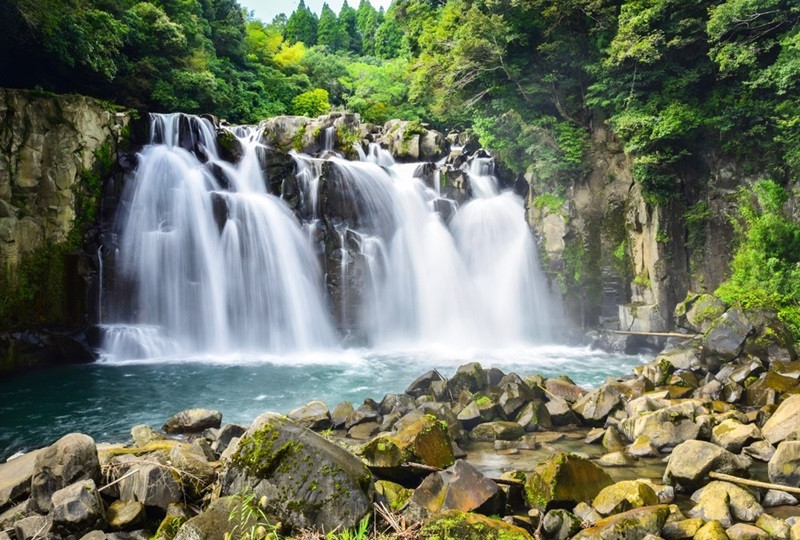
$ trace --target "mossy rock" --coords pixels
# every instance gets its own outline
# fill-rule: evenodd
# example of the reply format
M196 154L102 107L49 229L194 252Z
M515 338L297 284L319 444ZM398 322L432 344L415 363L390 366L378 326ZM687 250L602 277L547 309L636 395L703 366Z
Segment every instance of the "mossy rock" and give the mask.
M665 505L657 505L638 508L619 514L613 515L598 522L592 527L585 529L573 538L573 540L607 540L643 538L648 535L659 536L662 529L670 513L669 507Z
M559 453L542 463L532 472L528 476L525 486L525 497L528 504L534 508L547 509L567 504L575 504L581 502L591 502L601 490L613 483L609 475L601 468L589 460L570 453Z
M406 507L412 496L413 490L396 483L386 480L378 480L375 483L376 493L383 496L391 509L397 512L401 511Z
M167 515L161 522L154 536L154 540L173 540L177 534L179 529L187 520L184 516L174 515Z
M279 517L284 525L295 530L308 528L323 531L356 527L363 518L372 512L374 489L372 476L362 461L346 450L283 416L273 413L267 413L258 417L244 435L221 476L221 492L225 495L245 492L268 497L267 510Z
M367 443L363 448L361 454L366 460L369 466L385 470L396 469L409 462L416 462L439 468L446 468L453 464L455 460L450 436L446 425L431 415L425 415L410 424L402 428L393 436L380 436Z
M602 515L606 516L623 512L639 507L657 505L659 502L659 498L651 487L644 482L636 481L622 481L605 488L596 496L591 505Z
M459 367L454 375L447 382L447 388L454 397L458 396L465 390L471 393L479 392L488 386L488 376L486 372L478 362L473 362Z
M528 532L521 528L503 521L478 514L461 512L454 510L439 513L425 523L421 532L421 537L430 540L532 540L532 536Z

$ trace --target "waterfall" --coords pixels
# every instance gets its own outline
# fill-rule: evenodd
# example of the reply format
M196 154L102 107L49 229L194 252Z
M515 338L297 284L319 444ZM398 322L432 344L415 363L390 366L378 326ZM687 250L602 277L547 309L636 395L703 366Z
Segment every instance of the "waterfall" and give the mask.
M336 133L336 129L334 126L330 126L323 131L322 149L324 153L329 151L333 151L335 143Z
M218 353L242 350L281 352L331 347L335 341L324 302L318 265L300 224L280 199L268 193L259 162L260 132L247 128L233 131L243 149L242 160L235 167L217 158L214 128L208 120L177 114L152 116L152 140L139 155L139 166L126 184L115 226L120 239L117 263L118 280L134 291L134 295L115 294L109 319L115 323L107 333L106 350L116 358L204 352Z
M127 179L115 224L116 252L113 281L105 298L105 350L115 359L249 352L280 354L333 348L342 342L333 327L335 319L342 334L375 347L439 344L481 348L546 342L552 338L554 309L537 259L535 242L525 218L524 202L513 193L500 190L490 157L472 157L467 170L470 198L463 204L447 198L440 164L399 164L376 143L358 151L362 161L351 162L331 153L336 129L324 130L322 159L292 152L296 188L283 186L281 198L269 193L264 172L266 155L260 128L240 127L229 130L243 151L236 166L218 157L214 125L196 116L151 115L151 142L141 150L136 170Z

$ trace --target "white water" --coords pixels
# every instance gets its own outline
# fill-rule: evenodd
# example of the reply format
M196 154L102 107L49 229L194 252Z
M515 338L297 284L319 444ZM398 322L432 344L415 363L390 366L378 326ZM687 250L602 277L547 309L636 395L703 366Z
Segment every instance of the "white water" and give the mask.
M331 156L325 213L320 207L320 186L324 160L295 155L305 223L301 225L283 200L268 193L259 161L260 131L248 127L232 130L243 147L243 159L235 166L218 159L213 126L206 120L176 114L152 117L153 142L142 150L136 172L126 185L116 225L120 240L116 267L118 288L110 299L105 349L114 360L174 357L220 357L296 355L338 347L332 317L353 325L366 344L381 350L489 350L552 342L556 306L550 301L521 199L509 192L499 192L490 158L474 158L469 174L474 199L459 209L448 226L434 209L439 189L438 171L431 189L414 176L419 166L395 164L389 153L372 144L359 163ZM314 250L317 227L330 227L339 244L340 305L329 305ZM322 139L326 150L332 150L336 131L329 127ZM351 272L358 272L358 290L351 289ZM181 130L188 120L193 129Z

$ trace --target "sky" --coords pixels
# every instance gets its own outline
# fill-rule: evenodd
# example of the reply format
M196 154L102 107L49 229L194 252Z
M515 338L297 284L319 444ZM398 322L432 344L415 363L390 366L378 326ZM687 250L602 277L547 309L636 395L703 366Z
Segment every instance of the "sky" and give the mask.
M239 0L239 2L246 10L254 12L256 18L268 23L278 14L284 13L288 16L295 10L300 0ZM305 0L306 5L313 11L319 15L325 0ZM377 10L381 6L386 10L389 6L392 0L370 0ZM338 14L344 0L327 0L330 7ZM357 8L360 0L347 0L351 7Z

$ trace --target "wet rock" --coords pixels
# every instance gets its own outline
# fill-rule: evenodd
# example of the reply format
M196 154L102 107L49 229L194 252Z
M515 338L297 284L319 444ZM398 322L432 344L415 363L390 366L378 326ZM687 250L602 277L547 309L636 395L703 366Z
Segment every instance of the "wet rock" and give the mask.
M756 521L755 526L766 532L770 538L777 540L790 540L790 535L791 527L783 520L764 513Z
M719 521L714 520L708 522L700 528L694 537L694 540L729 540L725 530L725 529Z
M89 479L77 482L55 492L52 496L52 510L50 514L54 530L64 534L80 534L103 527L106 523L102 503L93 479Z
M602 520L593 526L584 530L572 538L575 540L602 540L644 538L647 534L659 535L670 513L669 507L662 505L637 508L620 514L613 515Z
M536 399L524 405L516 417L515 421L522 426L526 432L531 432L539 430L545 430L552 429L553 425L550 415L543 401Z
M572 424L578 424L578 418L572 410L568 402L561 398L553 397L545 403L545 406L551 419L552 424L555 426L564 426Z
M139 471L124 478L119 482L120 500L127 501L138 501L147 506L160 508L166 510L170 504L181 500L182 491L181 486L167 467L156 463L149 463L141 464L138 463L119 467L118 474L120 479L132 469ZM120 460L116 457L115 460L124 464L127 460Z
M145 425L139 425L132 427L130 432L132 441L135 446L141 447L158 440L163 440L165 437L149 426Z
M713 481L691 495L691 499L697 503L689 512L690 517L700 517L707 521L718 520L725 528L730 527L733 522L732 518L742 521L755 521L763 512L763 508L752 493L746 489L727 482Z
M587 459L568 453L560 453L538 465L528 476L525 486L525 498L530 506L540 509L547 509L567 503L591 502L604 487L612 484L611 478L599 467Z
M733 453L739 453L745 445L761 439L761 433L757 426L750 424L745 424L733 419L728 419L713 428L711 442L720 446Z
M542 524L547 538L554 540L565 540L572 537L581 530L582 520L572 513L562 509L554 509L545 514Z
M627 449L629 454L636 457L656 457L660 455L660 453L656 447L652 443L647 435L640 435Z
M288 413L289 418L306 427L315 431L322 431L331 428L332 424L330 412L327 406L322 401L313 401L305 405L297 408Z
M615 427L609 425L604 434L601 444L608 452L617 452L625 449L627 442Z
M266 496L269 510L281 518L283 523L293 529L310 528L327 531L337 528L351 528L357 525L364 516L371 512L374 489L371 475L365 465L354 455L283 416L273 413L267 413L256 418L242 439L235 454L231 458L220 478L221 491L223 495L248 491L259 497Z
M466 461L458 460L453 466L443 471L431 474L425 478L418 488L414 490L410 504L414 506L416 514L422 516L430 515L449 510L456 510L464 512L475 512L489 515L501 513L505 502L505 494L496 483L487 478Z
M517 526L479 514L462 512L451 510L437 515L425 522L421 531L421 538L449 538L461 540L532 540L532 536L525 530Z
M35 458L31 486L31 496L36 507L42 511L48 511L52 508L51 497L56 491L82 480L92 480L99 481L101 474L96 445L93 439L86 435L74 433L64 436L51 446L37 454Z
M620 391L613 385L606 384L590 393L585 395L576 401L572 409L584 422L590 425L601 425L609 414L616 409L622 407L624 402Z
M665 540L680 540L693 538L695 535L705 523L703 519L699 518L690 518L672 522L667 522L662 529L661 534Z
M332 425L334 429L339 429L344 427L349 416L354 410L352 403L344 401L338 404L334 409L331 414Z
M768 463L768 472L770 481L776 484L788 486L795 486L800 485L800 441L784 441L779 444L775 453Z
M431 387L432 383L445 380L436 370L430 370L413 381L406 390L405 393L415 398L425 395L429 395L431 392Z
M37 450L18 457L5 463L0 464L0 510L8 506L12 505L14 501L22 500L30 495L31 486L31 482L34 472L34 467L37 456L43 450Z
M623 481L606 487L600 491L591 504L597 512L604 516L624 512L639 507L656 505L660 502L658 497L652 488L644 482L634 481Z
M166 421L162 428L167 433L198 433L208 428L219 428L221 424L222 414L218 411L196 408L198 409L189 409L176 414Z
M146 519L145 508L143 504L137 501L122 501L116 500L108 508L106 514L109 526L115 530L133 530L143 525Z
M767 421L761 429L763 437L768 441L774 445L784 440L792 433L800 431L800 394L791 396L784 401Z
M717 357L724 361L733 359L740 353L746 339L755 329L752 324L738 308L732 308L714 321L704 337L704 355Z
M721 473L737 475L746 474L751 461L744 457L736 455L710 442L691 440L676 446L670 455L663 479L665 484L691 489L696 487L705 480L709 471L713 470Z
M237 496L229 496L214 500L203 512L182 524L175 535L174 540L223 540L227 537L237 538L246 535L245 531L255 530L259 525L265 528L270 525L269 521L258 520L255 508L257 501L249 501ZM253 537L261 537L254 533Z
M383 480L379 480L375 482L376 493L384 498L389 507L396 512L402 511L408 504L414 491L394 482Z
M470 439L478 441L485 441L504 440L508 441L520 439L525 433L524 428L515 422L500 421L483 423L477 426L470 432Z
M609 452L598 459L598 464L604 467L624 467L632 465L636 461L635 458L623 451Z
M698 401L691 400L651 412L631 417L621 423L621 431L630 440L634 440L641 435L647 435L653 446L660 450L669 447L674 447L683 442L697 438L700 432L700 427L694 421L698 414L705 411Z
M446 427L431 415L425 415L399 430L396 434L379 436L365 445L361 453L363 457L370 466L390 478L404 478L409 475L409 470L404 470L402 465L409 462L415 462L439 468L446 468L454 463L453 451L449 434Z
M473 393L477 392L485 388L488 384L488 375L478 362L473 362L459 367L456 372L447 382L447 388L450 392L452 396L457 396L464 390Z
M738 523L725 530L729 540L770 540L770 535L761 529L755 526L743 523Z

